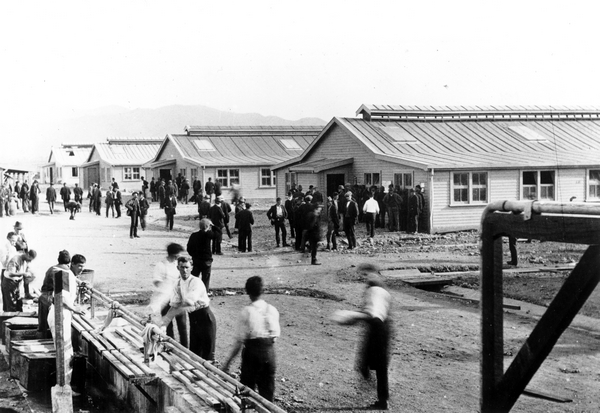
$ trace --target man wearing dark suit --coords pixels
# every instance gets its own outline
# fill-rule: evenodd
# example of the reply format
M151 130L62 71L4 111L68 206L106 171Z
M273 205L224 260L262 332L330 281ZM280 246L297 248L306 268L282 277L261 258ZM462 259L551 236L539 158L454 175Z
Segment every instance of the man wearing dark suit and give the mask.
M352 192L348 191L345 195L345 210L343 222L344 227L344 231L347 237L348 243L348 249L352 249L356 247L355 226L358 216L358 206L356 202L352 199Z
M49 187L47 188L46 193L46 199L49 205L49 207L51 214L53 214L54 206L56 199L56 192L53 186L53 183L51 182Z
M216 234L214 227L208 218L202 218L199 223L199 231L192 233L188 240L187 249L188 254L192 257L193 262L192 275L200 277L205 286L207 291L209 290L210 281L213 258L212 256L211 241L214 241Z
M63 183L63 187L60 190L60 195L63 202L63 204L65 212L67 211L67 203L68 203L70 199L71 191L66 185L66 183Z
M205 184L205 193L209 198L209 202L212 197L212 195L214 192L214 183L212 182L210 176Z
M202 201L198 203L198 207L199 219L207 218L208 216L209 211L211 207L209 199L209 195L205 195L203 200Z
M120 191L118 188L115 190L114 197L114 204L116 211L116 218L120 218L121 216L121 205L123 204L122 200L122 196Z
M238 237L238 250L241 252L252 252L252 225L254 225L254 218L252 213L250 209L252 204L246 202L245 208L238 213L237 220L239 234Z
M81 187L80 188L76 182L73 191L74 197L74 201L80 203L80 205L83 201L83 191Z
M212 253L216 255L223 255L221 251L222 236L222 232L225 224L224 223L225 215L223 209L221 205L222 197L217 197L214 205L212 205L208 213L208 217L211 221L213 225L213 229L215 233L215 237L212 244Z
M419 215L422 209L421 201L420 197L416 195L415 190L411 188L408 201L408 222L407 233L416 233L418 230Z
M295 238L295 225L294 221L293 202L293 194L290 190L290 192L288 192L288 197L285 202L284 204L287 216L288 221L290 226L290 238Z
M308 195L304 197L304 201L297 209L295 214L296 228L296 241L295 245L296 249L304 253L306 248L307 236L307 228L308 230L307 222L308 214L312 209L312 196Z
M332 193L331 201L328 204L328 210L327 214L328 220L327 243L327 250L331 250L331 243L333 246L333 250L337 250L337 235L336 235L339 230L340 224L338 212L338 200L339 196L337 192Z
M224 228L230 240L232 237L229 227L230 218L230 214L232 210L230 204L225 201L221 195L221 208L223 209L224 217Z
M275 228L276 241L277 247L280 247L280 231L284 247L288 246L287 242L286 237L285 219L287 218L287 212L285 206L282 205L280 196L276 200L276 204L269 209L267 213L267 217Z

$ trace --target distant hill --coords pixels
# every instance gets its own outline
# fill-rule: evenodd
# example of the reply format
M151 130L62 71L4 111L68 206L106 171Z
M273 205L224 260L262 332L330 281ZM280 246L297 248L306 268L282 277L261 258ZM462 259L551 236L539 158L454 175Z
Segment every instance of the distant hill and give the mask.
M174 105L153 109L136 109L132 110L116 106L109 106L89 111L83 116L62 120L39 127L23 142L13 142L14 148L13 154L27 154L10 160L11 164L16 161L38 164L46 163L51 147L63 143L93 143L105 141L107 137L164 137L168 133L183 133L185 125L207 126L304 126L325 125L326 121L316 118L304 118L292 121L274 116L265 116L255 113L236 113L223 111L200 105L189 106L185 105ZM1 154L0 162L8 162Z

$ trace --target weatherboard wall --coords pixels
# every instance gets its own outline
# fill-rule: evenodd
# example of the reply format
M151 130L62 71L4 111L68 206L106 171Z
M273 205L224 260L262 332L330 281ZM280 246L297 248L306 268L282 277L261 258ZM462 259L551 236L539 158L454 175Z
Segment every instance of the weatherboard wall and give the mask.
M436 171L433 178L433 189L432 232L448 232L460 230L471 230L478 229L481 220L481 216L487 204L469 205L451 205L451 187L452 171ZM522 200L520 192L522 170L493 170L488 172L488 188L489 202L508 200ZM571 198L575 196L574 202L581 202L585 200L586 188L586 169L564 169L556 170L555 195L555 202L569 202Z
M172 160L175 162L164 166L153 167L150 176L160 179L160 169L170 169L173 180L181 170L185 168L185 176L189 181L191 187L193 182L192 175L192 170L196 169L198 178L203 182L202 188L210 176L215 183L218 169L238 169L242 194L245 198L255 200L260 199L269 200L274 200L276 196L276 186L271 186L265 187L261 186L261 168L270 169L271 165L257 166L224 165L220 166L210 166L203 168L196 163L190 162L182 158L172 141L168 139L161 152L155 162ZM231 186L221 188L224 195L227 199Z

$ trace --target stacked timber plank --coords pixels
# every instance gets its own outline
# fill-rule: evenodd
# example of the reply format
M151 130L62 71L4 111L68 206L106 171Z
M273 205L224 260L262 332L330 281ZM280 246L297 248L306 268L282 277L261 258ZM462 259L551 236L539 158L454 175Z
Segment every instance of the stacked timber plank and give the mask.
M20 380L21 385L29 391L47 391L55 384L56 360L56 356L55 347L52 339L30 339L28 340L15 340L11 342L11 350L9 354L10 377Z

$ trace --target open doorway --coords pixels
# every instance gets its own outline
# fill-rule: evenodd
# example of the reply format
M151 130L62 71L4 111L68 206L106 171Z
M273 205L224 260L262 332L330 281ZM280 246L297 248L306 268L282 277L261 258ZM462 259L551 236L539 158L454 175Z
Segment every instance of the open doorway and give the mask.
M341 173L343 174L327 174L326 177L326 183L327 187L326 190L327 192L327 196L331 196L332 193L337 191L339 185L345 185L345 174Z
M168 182L170 180L172 180L171 169L160 169L159 171L159 175L162 180L163 178L165 182Z

